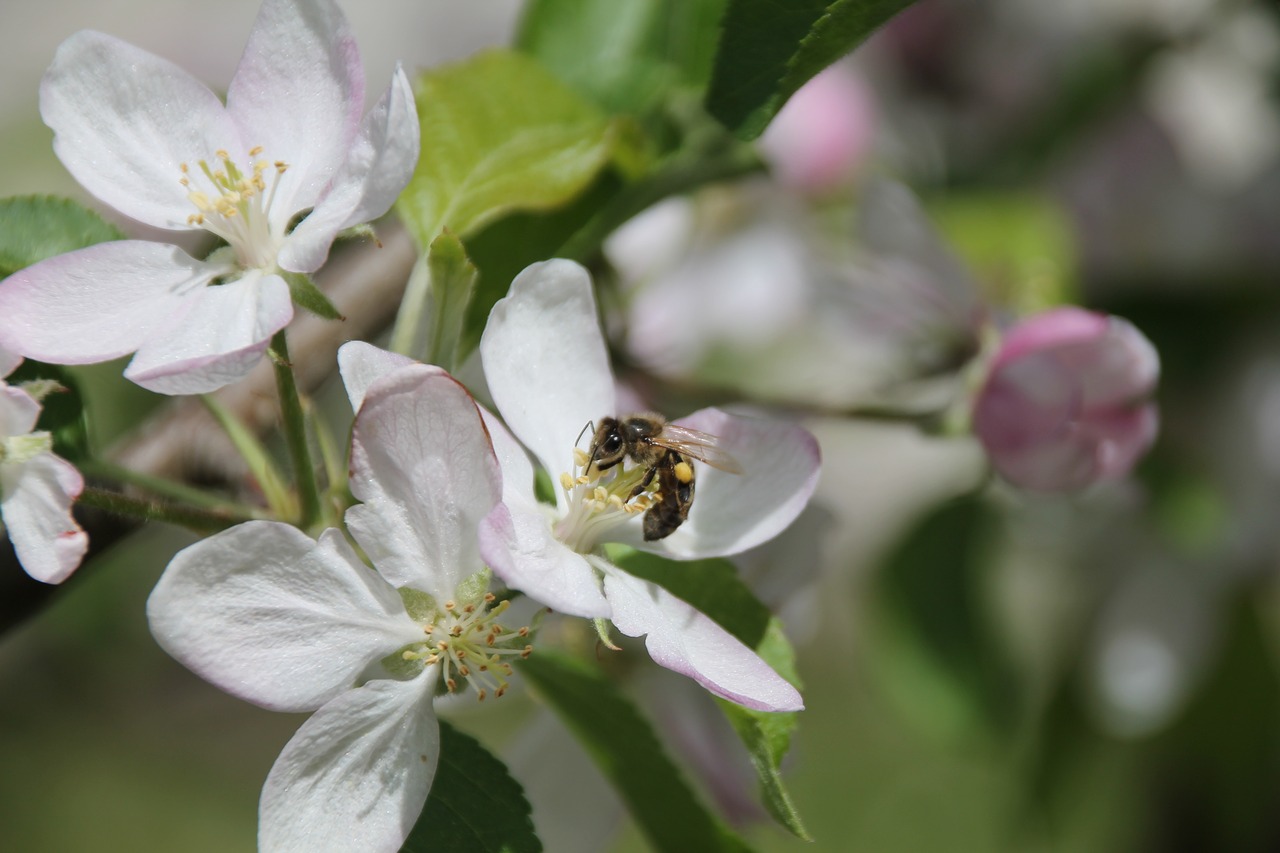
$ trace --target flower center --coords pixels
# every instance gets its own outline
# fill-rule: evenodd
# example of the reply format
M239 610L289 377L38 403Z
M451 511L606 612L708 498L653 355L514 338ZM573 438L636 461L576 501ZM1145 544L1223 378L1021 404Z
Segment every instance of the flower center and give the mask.
M26 462L42 454L52 451L52 442L51 433L41 431L21 435L13 436L0 440L0 463L13 464Z
M232 247L241 268L273 269L283 233L273 234L270 212L280 178L289 166L283 162L260 159L263 149L258 145L249 151L250 165L247 171L241 169L224 149L214 152L221 167L201 160L195 173L186 163L181 164L182 177L179 182L188 190L187 196L198 212L188 215L187 224L198 226L222 238ZM272 173L268 184L267 172Z
M646 483L651 470L643 465L624 470L622 463L602 472L590 461L583 449L574 447L574 471L562 473L559 480L568 502L568 511L555 526L555 537L575 551L585 554L593 552L600 544L610 541L609 532L652 507L660 498L655 477Z
M497 621L498 617L509 608L510 602L505 600L490 608L496 598L492 593L485 593L482 604L472 603L460 606L454 601L445 602L433 621L422 626L427 640L405 650L401 657L407 661L420 661L427 666L439 664L448 693L458 692L460 677L476 689L478 701L483 701L491 689L498 698L505 693L513 667L505 659L514 656L528 659L533 647L528 641L530 630L527 625L511 632Z

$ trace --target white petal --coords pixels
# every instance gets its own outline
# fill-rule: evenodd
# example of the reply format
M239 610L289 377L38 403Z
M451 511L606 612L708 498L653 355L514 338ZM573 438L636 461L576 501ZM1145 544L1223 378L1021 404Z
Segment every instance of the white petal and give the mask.
M535 455L553 477L571 468L573 443L587 423L615 413L615 389L595 305L590 277L585 269L570 260L553 260L528 266L512 283L509 295L495 304L482 337L480 348L486 379L496 406L513 432Z
M374 383L368 390L353 429L350 488L361 504L348 510L346 524L378 570L396 586L411 586L445 600L454 597L459 582L483 569L478 540L479 523L501 499L501 480L493 450L472 398L456 380L431 365L408 365Z
M755 653L708 617L656 584L638 579L610 565L605 572L605 591L613 610L612 621L619 631L629 636L646 635L646 647L654 661L667 668L690 677L718 696L752 709L767 711L795 711L803 708L803 701L798 692Z
M678 422L718 437L720 446L742 466L743 474L732 474L695 462L697 476L693 503L687 521L667 538L649 544L635 538L640 532L632 526L620 529L635 546L681 559L731 555L768 541L785 529L806 506L816 486L820 467L820 453L816 440L806 429L787 422L732 415L713 408L697 412Z
M180 313L185 297L224 270L196 260L174 246L140 241L115 241L50 258L18 272L0 283L0 345L34 359L59 364L78 364L104 361L135 351Z
M570 549L554 537L548 515L532 503L508 501L486 519L481 526L481 551L486 562L503 581L556 611L586 618L609 617L611 612L595 572L584 557Z
M15 370L22 362L22 357L16 353L0 348L0 379L6 377Z
M83 479L74 466L48 452L23 463L0 467L1 493L0 513L20 563L30 576L46 583L61 583L78 567L87 549L88 537L72 517L71 504L83 489Z
M502 422L491 412L481 406L479 407L484 424L488 431L501 472L503 487L503 501L510 504L521 505L534 503L534 470L527 453Z
M539 505L534 496L534 472L527 453L494 415L481 407L482 418L489 432L502 475L503 506L496 509L481 525L481 553L486 562L506 583L559 612L589 618L608 617L610 611L596 574L584 558L557 540L552 532L553 514L551 508Z
M353 411L358 413L370 385L378 379L403 366L415 363L411 358L385 350L363 341L349 341L340 347L337 354L339 368Z
M315 204L342 163L359 127L364 95L364 79L357 46L344 15L332 0L266 0L262 6L227 94L227 109L237 123L247 146L263 146L263 156L271 161L283 160L289 167L279 181L272 209L288 216Z
M112 37L92 31L80 31L62 43L40 86L40 110L45 123L55 131L54 149L70 173L98 199L137 220L160 228L188 230L187 216L196 211L181 183L180 163L188 163L194 169L200 160L212 160L219 148L243 159L240 136L218 98L205 86L176 65Z
M273 710L312 711L355 683L368 667L396 650L423 637L421 628L409 618L396 591L360 561L338 531L327 530L318 543L288 524L254 520L197 542L174 556L148 600L147 611L152 633L162 647L194 672L232 694Z
M150 390L165 394L193 394L210 392L243 378L258 362L274 334L292 319L293 309L288 287L280 277L252 271L228 284L199 288L188 297L183 314L170 326L158 330L153 338L142 345L124 373L125 377Z
M38 402L25 391L17 387L9 386L0 381L0 439L27 434L35 428L41 408Z
M425 805L439 758L439 727L430 699L438 670L434 666L412 681L377 680L337 696L306 721L281 752L264 785L259 808L259 849L262 853L398 851Z
M360 132L328 190L312 212L289 235L279 255L280 266L293 271L312 271L323 265L334 237L343 229L378 218L388 211L413 174L418 159L420 132L412 88L403 70L398 66L389 88L365 118Z

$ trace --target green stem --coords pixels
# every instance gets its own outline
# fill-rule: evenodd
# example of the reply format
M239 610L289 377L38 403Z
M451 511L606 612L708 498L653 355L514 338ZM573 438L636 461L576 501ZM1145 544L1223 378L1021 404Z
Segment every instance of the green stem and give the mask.
M146 500L91 486L84 489L78 499L79 504L93 507L125 517L151 521L161 521L208 533L217 532L254 518L253 514L243 513L216 512L170 501Z
M298 526L304 530L309 530L319 517L320 499L315 471L310 455L307 438L305 420L289 356L285 331L281 330L273 336L269 354L274 366L282 414L282 425L295 476L300 508Z
M222 512L252 517L253 510L237 502L216 496L183 483L135 471L105 460L97 459L82 459L77 461L77 467L84 473L92 477L135 486L150 493L216 512Z

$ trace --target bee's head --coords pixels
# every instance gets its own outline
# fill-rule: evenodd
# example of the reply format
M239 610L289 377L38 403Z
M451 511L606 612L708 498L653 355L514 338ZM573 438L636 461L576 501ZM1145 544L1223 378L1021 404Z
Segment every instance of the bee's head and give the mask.
M607 417L602 419L594 435L588 465L594 462L598 469L605 470L616 465L624 459L626 451L626 442L622 427L616 419L611 417Z

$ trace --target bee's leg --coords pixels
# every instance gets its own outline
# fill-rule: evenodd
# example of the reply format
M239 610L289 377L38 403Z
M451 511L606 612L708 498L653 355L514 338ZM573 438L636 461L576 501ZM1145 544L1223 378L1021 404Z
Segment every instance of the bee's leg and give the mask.
M645 491L658 475L659 467L655 465L650 467L648 471L641 481L632 489L625 502L629 502Z

